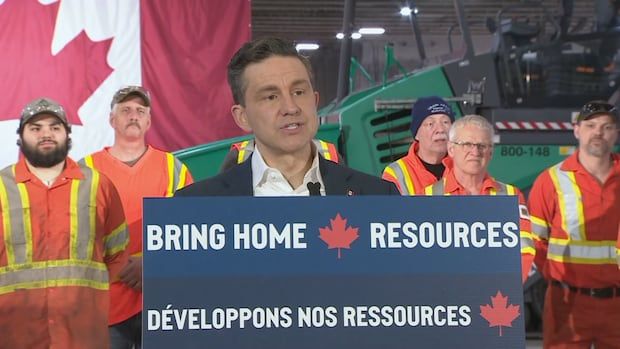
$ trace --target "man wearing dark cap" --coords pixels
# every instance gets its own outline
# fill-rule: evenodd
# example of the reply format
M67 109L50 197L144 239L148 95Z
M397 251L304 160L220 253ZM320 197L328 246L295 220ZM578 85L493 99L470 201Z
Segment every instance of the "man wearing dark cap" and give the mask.
M411 131L414 141L409 150L408 154L402 158L388 165L383 172L383 178L396 184L402 195L423 195L425 187L433 183L442 177L449 162L444 163L447 153L448 131L454 119L454 113L449 105L441 97L431 96L419 98L414 104L412 111Z
M529 211L531 215L532 230L536 244L536 265L548 282L543 318L543 340L545 348L620 348L620 271L617 266L615 243L617 239L620 220L620 156L611 152L618 137L618 113L615 107L603 101L593 101L584 105L574 124L574 134L578 141L577 151L561 162L544 171L535 181L529 195Z
M170 197L177 190L192 182L192 178L186 166L171 154L154 148L146 143L145 136L151 124L151 98L149 92L141 86L129 86L119 89L113 96L109 121L115 133L114 144L84 158L80 162L103 173L114 183L121 197L129 230L130 238L129 250L131 255L128 262L121 271L117 280L111 285L110 328L111 349L141 348L142 276L142 198L147 197Z
M18 144L24 156L16 163L0 171L0 318L1 348L108 348L109 279L115 277L127 260L128 235L120 198L115 188L107 178L94 170L80 166L67 156L70 145L70 127L64 109L52 99L40 98L29 103L22 112L18 131Z

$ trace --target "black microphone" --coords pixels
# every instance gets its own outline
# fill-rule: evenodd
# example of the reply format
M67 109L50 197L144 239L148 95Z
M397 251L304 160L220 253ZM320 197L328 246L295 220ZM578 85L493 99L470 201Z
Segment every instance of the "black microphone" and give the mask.
M321 186L320 182L314 182L316 183L311 182L307 182L307 187L309 191L309 195L312 196L321 196L321 191L320 193Z

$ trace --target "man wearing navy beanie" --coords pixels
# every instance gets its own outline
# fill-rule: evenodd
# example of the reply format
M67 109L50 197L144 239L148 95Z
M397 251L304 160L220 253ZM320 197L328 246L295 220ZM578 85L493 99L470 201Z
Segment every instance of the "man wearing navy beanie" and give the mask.
M414 104L412 110L411 132L414 140L407 155L387 166L383 173L382 178L396 184L402 195L409 195L424 194L424 188L440 179L443 175L447 166L452 166L447 156L448 131L455 117L452 109L440 96L420 97Z

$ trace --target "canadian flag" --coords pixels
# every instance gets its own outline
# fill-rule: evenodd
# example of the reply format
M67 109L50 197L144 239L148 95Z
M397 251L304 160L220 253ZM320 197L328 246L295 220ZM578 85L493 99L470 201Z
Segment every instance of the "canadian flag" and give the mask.
M73 126L73 148L70 154L76 160L113 142L113 132L108 123L111 99L116 90L126 85L143 85L150 91L152 99L152 127L148 135L149 143L161 149L174 150L241 134L229 114L232 99L226 80L226 66L231 56L251 36L249 0L105 0L0 0L0 115L0 140L3 144L0 154L0 168L15 162L18 156L18 149L15 143L21 110L30 101L39 97L50 97L63 105Z

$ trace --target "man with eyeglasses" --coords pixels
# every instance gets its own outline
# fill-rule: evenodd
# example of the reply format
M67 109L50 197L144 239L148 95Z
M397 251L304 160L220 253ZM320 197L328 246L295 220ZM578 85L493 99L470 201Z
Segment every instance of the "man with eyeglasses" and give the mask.
M151 98L149 92L141 86L127 86L117 91L113 97L109 121L115 133L114 144L84 158L80 162L103 173L112 181L119 192L125 213L130 236L129 250L131 255L129 261L120 272L119 277L110 287L110 349L123 349L140 348L141 344L142 278L142 201L144 197L171 197L176 190L192 183L192 178L186 166L171 154L154 148L146 143L146 134L151 125Z
M440 180L425 188L425 195L517 195L519 199L520 229L520 236L522 260L522 282L526 280L534 258L535 249L531 237L531 223L523 194L514 186L497 181L489 175L487 169L493 154L493 141L494 131L493 127L484 117L477 115L467 115L454 122L449 131L449 143L447 148L448 154L453 163L453 167L447 170L445 175Z
M425 187L433 183L442 177L449 163L444 163L447 153L448 131L454 119L454 113L450 106L441 98L436 96L419 98L414 104L412 110L412 119L410 128L414 141L410 147L407 155L388 165L383 172L382 179L395 183L402 195L410 195L423 194Z
M534 183L529 196L529 206L537 252L536 265L548 282L543 318L543 340L545 348L605 348L620 348L620 272L616 264L616 243L620 218L620 156L611 152L618 137L618 115L614 106L602 101L594 101L584 105L574 124L574 134L578 141L577 151L564 160L541 173Z

